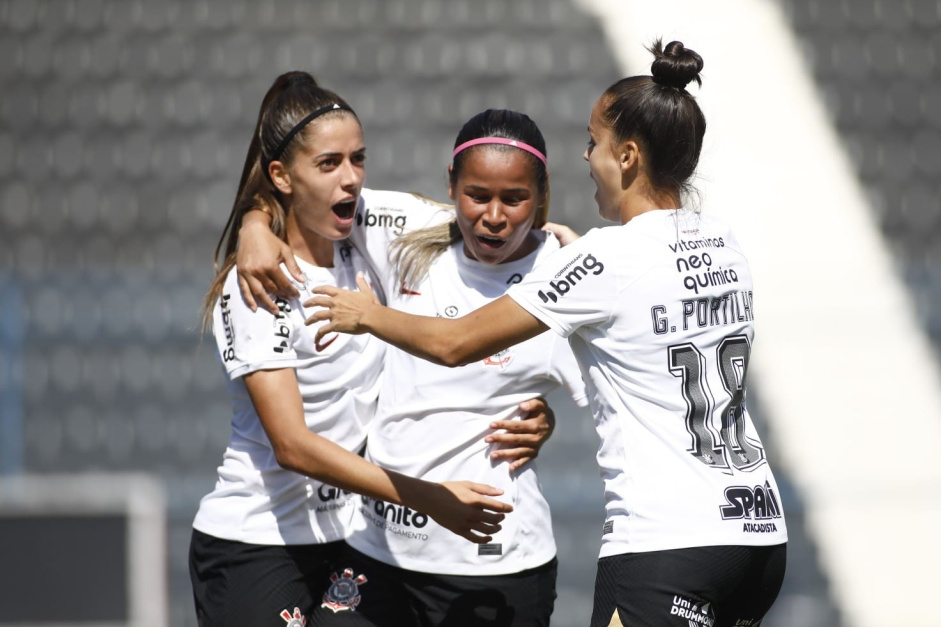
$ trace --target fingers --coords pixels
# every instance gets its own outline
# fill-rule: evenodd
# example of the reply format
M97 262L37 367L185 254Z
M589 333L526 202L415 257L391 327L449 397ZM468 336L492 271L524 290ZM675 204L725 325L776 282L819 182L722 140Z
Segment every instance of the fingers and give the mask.
M552 232L557 238L562 246L568 245L581 237L579 234L568 226L551 222L546 222L542 229L543 230Z
M269 279L273 287L272 293L287 298L297 298L300 294L294 285L282 271L279 268Z
M257 311L257 304L253 296L247 280L240 275L238 277L238 283L243 299L252 312Z
M477 494L488 496L500 496L505 492L501 489L489 485L477 483L467 481L465 482L458 482L459 485L462 484Z
M315 334L315 343L319 344L322 339L327 335L335 330L336 325L329 323L319 326Z
M522 412L530 413L535 412L545 412L549 407L545 399L541 397L527 400L520 403L519 407Z
M532 461L535 457L535 455L531 457L522 457L515 461L511 462L508 468L508 472L512 473L519 469L526 464Z
M462 529L450 529L458 535L476 544L489 544L493 539L492 535L485 535L483 536L477 535L470 530ZM496 531L490 531L489 534L495 534L499 529Z
M303 303L303 306L312 308L317 307L328 309L333 305L333 296L336 295L326 292L317 292L321 288L317 288L314 292L319 294L321 293L325 295L314 296Z
M296 280L301 283L306 283L307 279L297 263L295 258L289 247L287 249L287 254L284 254L285 264L288 270L295 279Z
M369 293L373 291L365 276L363 272L359 271L356 275L356 283L360 291Z
M506 433L495 433L488 435L484 440L488 442L496 442L513 443L519 441L511 437L505 440L505 436L511 436L530 435L541 436L551 428L545 421L533 420L526 420L517 420L495 421L490 424L490 428L496 431L502 431Z
M260 280L254 276L247 276L245 279L249 290L258 306L262 307L273 314L277 315L279 311L277 306L273 300L269 295L273 290L268 290Z
M318 322L329 321L331 314L329 310L320 310L315 312L305 320L305 325L309 326Z
M513 511L513 505L489 498L483 496L471 504L476 507L498 513L509 513ZM492 491L496 490L496 495L502 494L503 490L498 490L489 486L479 486L484 488L488 488ZM482 495L487 493L472 487L472 489ZM478 486L481 484L472 484L472 486Z
M492 460L514 460L525 457L531 459L535 458L538 454L538 446L523 444L513 448L504 448L496 450L490 453L489 458Z
M324 295L329 296L334 296L340 293L340 289L334 286L326 285L322 285L315 287L311 293ZM312 300L307 302L313 302L314 298ZM325 304L320 306L326 306Z
M490 512L475 510L479 518L470 519L465 524L466 526L451 530L456 532L463 537L475 543L484 544L492 541L493 535L501 531L502 527L500 524L504 518L504 514L495 514Z
M534 447L521 447L512 449L503 449L490 453L490 459L494 461L509 461L509 470L513 471L538 457L538 449Z

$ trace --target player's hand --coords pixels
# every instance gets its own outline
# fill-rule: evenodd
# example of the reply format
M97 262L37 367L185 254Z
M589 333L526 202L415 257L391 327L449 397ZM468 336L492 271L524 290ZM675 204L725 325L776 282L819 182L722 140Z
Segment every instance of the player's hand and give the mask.
M580 238L579 234L569 227L565 225L551 222L546 222L542 229L543 230L552 232L559 241L560 245L564 247L569 244Z
M305 324L309 325L319 322L325 322L318 328L315 339L319 342L326 334L335 333L361 334L367 331L362 323L365 316L376 308L381 308L382 306L363 274L359 272L356 277L359 292L325 285L319 286L312 291L317 295L303 303L304 307L322 307L305 320Z
M465 481L452 481L435 484L436 489L428 491L427 503L419 510L427 514L439 524L456 534L474 543L485 544L493 540L492 535L502 530L500 523L513 508L510 504L499 501L491 497L503 495L503 491L488 485Z
M491 453L490 458L494 460L507 460L511 462L508 470L512 472L538 457L539 451L552 434L556 424L554 412L542 397L522 402L519 406L524 415L522 420L493 421L489 426L498 432L486 436L485 442L497 444L501 447Z
M293 252L286 242L274 235L267 223L267 215L260 211L249 211L244 217L238 236L236 259L239 285L243 298L252 311L256 311L258 303L273 314L278 314L278 309L270 295L274 294L287 298L295 298L299 296L299 292L280 268L282 261L296 280L302 283L306 282L306 278L296 262Z

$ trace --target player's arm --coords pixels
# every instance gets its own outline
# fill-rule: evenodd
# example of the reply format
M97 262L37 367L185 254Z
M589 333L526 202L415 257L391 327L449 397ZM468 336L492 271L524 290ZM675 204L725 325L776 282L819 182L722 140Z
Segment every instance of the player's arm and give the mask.
M276 370L259 370L244 376L244 381L280 466L348 491L352 491L374 498L406 506L426 514L451 531L476 543L488 543L499 529L504 513L512 511L512 506L488 497L501 495L503 491L486 485L469 482L433 483L410 477L379 467L308 429L304 420L302 401L294 369L284 368Z
M239 288L246 303L254 312L257 308L256 302L275 315L279 310L269 295L273 294L288 298L296 298L300 294L280 268L282 262L297 281L305 281L303 273L297 264L290 246L275 235L270 228L270 216L261 207L249 211L243 216L238 235L236 258Z
M308 318L306 324L325 321L318 331L318 339L331 331L355 334L369 333L412 354L437 364L454 367L482 359L547 331L548 327L506 295L460 318L452 319L417 316L382 306L371 291L364 277L357 276L358 292L327 286L318 287L314 291L317 296L305 302L305 306L323 307Z

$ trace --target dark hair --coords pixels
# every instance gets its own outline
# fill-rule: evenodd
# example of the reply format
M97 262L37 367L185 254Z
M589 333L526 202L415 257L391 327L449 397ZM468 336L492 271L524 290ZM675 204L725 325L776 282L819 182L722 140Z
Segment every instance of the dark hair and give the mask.
M465 123L455 139L454 147L475 139L490 137L497 137L520 141L529 145L546 156L547 152L545 140L536 123L524 113L503 109L497 110L489 109L472 117ZM514 147L496 144L484 144L482 148L506 151L511 150L522 152L530 161L538 190L542 196L543 203L538 209L533 223L534 228L541 228L547 220L550 193L548 171L546 165L534 155ZM450 178L451 185L455 185L468 154L482 147L475 146L462 151L454 157Z
M263 98L249 148L247 153L233 206L216 248L213 259L216 275L204 300L203 329L207 328L211 320L211 311L220 294L227 274L234 265L239 231L244 215L252 209L261 208L272 217L271 228L276 235L283 238L286 212L282 197L269 178L267 166L273 159L289 165L296 155L298 148L309 140L307 126L295 131L295 127L314 111L336 104L343 108L325 113L322 117L346 114L355 115L344 100L332 91L322 88L310 73L299 71L291 71L278 76ZM282 147L281 143L294 131L294 136Z
M660 39L647 49L656 57L651 66L652 76L635 76L620 80L607 89L602 96L601 122L612 130L614 141L619 144L632 139L642 146L649 167L648 174L656 190L667 190L677 195L690 191L689 179L697 167L706 126L705 118L695 99L685 88L693 79L701 86L700 72L704 66L701 56L678 41L671 42L664 48Z
M446 222L410 232L398 238L391 244L390 255L398 279L408 284L417 285L426 274L431 265L445 250L462 239L462 234L455 218ZM491 109L475 115L464 124L453 143L455 148L468 141L490 137L497 137L526 143L546 156L546 145L542 134L535 122L525 114L516 111ZM536 210L533 227L540 228L546 223L549 204L549 178L545 163L531 153L512 146L499 144L484 144L464 149L454 157L450 177L451 186L455 186L468 154L481 148L504 151L511 150L525 154L530 161L537 187L542 197L542 203Z

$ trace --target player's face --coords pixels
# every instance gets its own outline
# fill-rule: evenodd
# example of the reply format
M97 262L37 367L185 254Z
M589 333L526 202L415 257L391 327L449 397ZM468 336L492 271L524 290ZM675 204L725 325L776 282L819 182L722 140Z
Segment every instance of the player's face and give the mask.
M449 194L457 208L457 221L463 237L466 256L484 263L497 264L523 258L537 247L538 241L531 231L537 209L544 200L539 192L531 160L523 151L515 149L498 149L482 146L471 149L466 155L457 179L449 189Z
M618 156L615 152L612 131L600 121L603 110L602 99L599 99L593 107L588 125L589 143L582 157L589 163L589 174L596 187L594 198L599 208L601 217L610 221L620 221L619 212L619 203L622 192L622 176Z
M351 114L341 114L314 121L306 130L308 139L298 151L292 163L286 168L290 178L290 193L284 195L301 230L312 231L327 239L340 240L349 236L353 226L355 210L365 177L365 148L362 130L358 120Z

